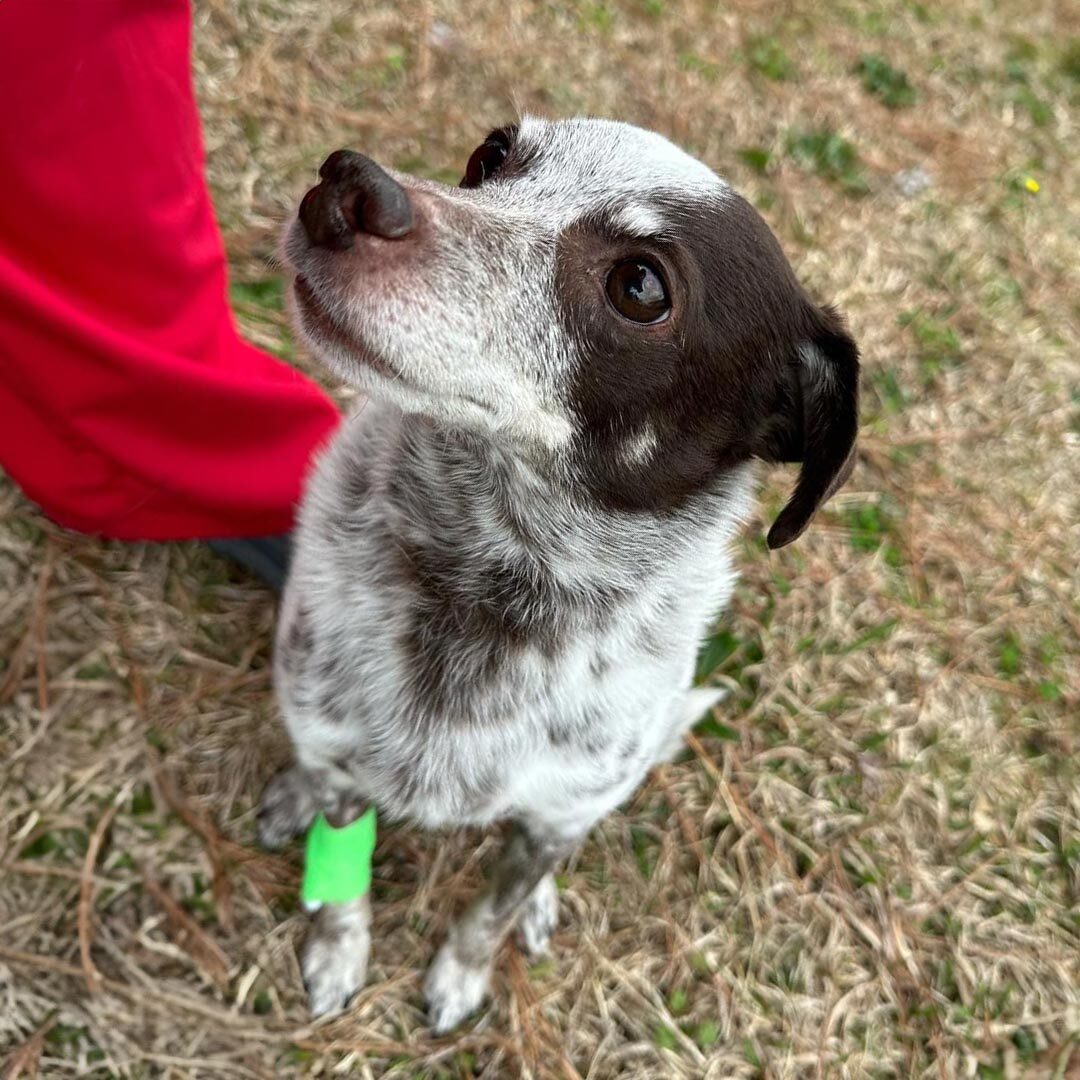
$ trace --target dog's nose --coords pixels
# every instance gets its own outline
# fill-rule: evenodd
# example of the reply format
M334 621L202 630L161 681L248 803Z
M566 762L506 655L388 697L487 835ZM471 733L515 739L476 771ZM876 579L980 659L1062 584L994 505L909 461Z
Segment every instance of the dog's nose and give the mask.
M321 183L307 192L300 205L299 218L312 244L341 251L351 246L354 234L365 233L389 239L401 238L411 230L413 223L412 209L406 190L376 163L364 155L346 150L338 150L329 156L320 168Z

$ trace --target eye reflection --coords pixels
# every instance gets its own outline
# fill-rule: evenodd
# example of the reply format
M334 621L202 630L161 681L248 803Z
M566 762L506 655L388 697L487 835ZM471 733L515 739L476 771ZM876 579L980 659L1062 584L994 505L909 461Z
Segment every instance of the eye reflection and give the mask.
M646 323L661 321L670 311L670 302L662 276L656 268L644 260L632 259L618 263L611 271L607 279L606 290L610 303L621 315L635 322Z

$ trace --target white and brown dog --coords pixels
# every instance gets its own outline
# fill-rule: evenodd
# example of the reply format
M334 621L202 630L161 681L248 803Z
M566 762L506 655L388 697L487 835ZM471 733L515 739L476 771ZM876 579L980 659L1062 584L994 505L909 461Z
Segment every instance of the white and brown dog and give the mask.
M327 160L285 238L299 333L330 370L371 396L319 459L303 504L277 638L276 685L297 762L270 782L260 810L261 838L272 847L305 830L319 809L340 826L375 804L384 818L437 829L511 819L517 827L487 889L452 927L431 967L424 987L434 1028L447 1031L482 1003L497 947L515 924L529 950L543 950L558 914L552 870L603 816L623 802L720 695L691 685L696 650L736 580L728 547L753 504L753 460L802 462L796 490L767 535L772 548L793 541L850 470L857 425L858 352L837 313L808 299L760 215L711 170L656 134L611 121L527 119L491 134L471 156L460 189L387 172L362 155L340 150ZM320 909L302 955L313 1011L339 1009L365 981L371 908L365 899Z

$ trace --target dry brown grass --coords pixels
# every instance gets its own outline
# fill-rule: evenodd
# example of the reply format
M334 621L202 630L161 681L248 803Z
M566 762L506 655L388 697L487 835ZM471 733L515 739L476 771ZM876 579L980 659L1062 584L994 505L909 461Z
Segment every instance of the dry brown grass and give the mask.
M720 625L715 676L736 688L731 705L620 814L601 826L565 878L553 961L531 969L506 949L492 1007L457 1039L431 1040L420 1007L417 980L448 917L478 883L492 840L385 830L379 850L373 979L347 1016L312 1026L305 1016L294 950L298 852L272 857L253 848L252 801L286 748L267 681L270 597L197 545L127 546L62 534L3 482L0 490L0 816L0 1061L49 1076L672 1077L1080 1076L1080 727L1078 247L1077 83L1059 66L1080 19L1065 1L861 4L628 2L607 4L326 0L199 0L196 61L215 193L238 280L264 279L277 225L328 150L347 143L415 172L454 176L477 137L514 110L615 115L663 130L704 157L758 201L815 294L844 306L865 349L867 371L861 463L846 490L795 548L767 556L754 529L743 543L744 584ZM857 147L870 191L860 198L786 152L793 133L835 130ZM917 88L916 107L892 112L866 93L851 69L863 52L882 52ZM244 326L263 345L290 351L273 291L239 290ZM890 176L918 164L933 174L929 191L902 197ZM767 477L761 519L779 503L785 478ZM772 153L763 176L738 155L748 146Z

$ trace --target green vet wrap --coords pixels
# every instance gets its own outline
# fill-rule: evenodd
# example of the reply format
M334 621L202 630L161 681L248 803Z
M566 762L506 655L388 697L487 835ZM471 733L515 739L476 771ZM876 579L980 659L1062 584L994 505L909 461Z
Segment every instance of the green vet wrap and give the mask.
M330 903L345 903L359 898L369 891L372 873L372 857L376 840L376 811L373 805L357 820L341 828L332 827L321 812L307 833L305 867L300 899L308 906Z

